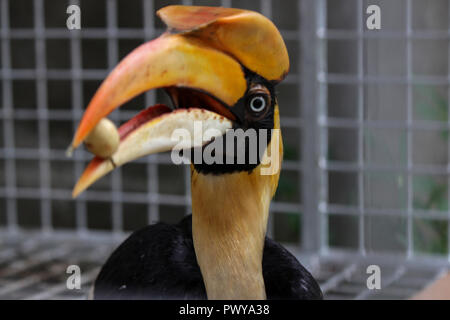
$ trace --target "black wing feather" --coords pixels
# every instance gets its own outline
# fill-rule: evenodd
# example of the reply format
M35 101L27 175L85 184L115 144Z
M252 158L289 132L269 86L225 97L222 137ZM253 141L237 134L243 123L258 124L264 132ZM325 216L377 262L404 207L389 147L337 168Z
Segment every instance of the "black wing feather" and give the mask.
M94 299L206 299L206 293L201 273L196 258L192 239L191 216L187 216L178 225L169 225L161 223L146 227L135 232L120 245L112 254L102 268L95 282ZM266 239L263 260L263 273L268 299L322 299L322 294L320 288L308 271L283 247L267 237Z

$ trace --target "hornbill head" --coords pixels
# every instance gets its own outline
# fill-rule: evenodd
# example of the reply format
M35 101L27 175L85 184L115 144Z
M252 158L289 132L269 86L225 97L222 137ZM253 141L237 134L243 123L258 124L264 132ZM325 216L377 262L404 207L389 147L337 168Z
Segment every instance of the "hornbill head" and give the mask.
M284 42L279 32L272 22L258 13L239 9L215 7L169 6L158 10L157 15L168 25L168 30L158 38L138 47L122 60L103 82L87 107L73 139L70 149L77 148L89 135L100 121L115 109L134 97L148 90L162 88L169 94L173 103L173 109L163 105L152 106L138 114L119 128L120 142L117 150L108 158L95 157L88 166L73 190L74 198L93 183L116 167L143 156L154 153L168 151L180 144L171 137L175 129L185 129L192 133L194 121L202 121L204 131L210 128L218 129L207 138L194 139L196 134L192 134L192 141L187 141L188 147L198 147L206 144L230 128L276 129L280 126L274 86L284 78L289 68L289 58ZM200 171L223 172L254 169L255 165L198 165Z
M279 168L281 162L282 144L279 128L279 114L274 88L288 73L289 59L285 44L279 32L272 22L258 13L241 9L183 6L167 6L156 13L168 25L168 30L158 38L140 46L123 59L102 84L88 106L74 137L70 149L76 148L89 137L108 114L130 99L148 90L162 88L170 95L174 108L159 104L148 108L118 128L120 140L117 149L105 158L97 156L91 161L74 188L73 197L77 196L93 183L116 167L143 156L175 149L179 151L206 151L216 140L223 147L221 155L218 148L209 154L226 161L207 162L204 158L191 164L192 228L195 251L209 298L266 298L261 263L270 201L278 184L279 170L263 174L264 165L273 166L266 162L269 152L277 154L275 168ZM251 140L244 136L244 145L234 144L228 146L228 129L239 129L246 134L255 128L257 149L252 148ZM172 136L178 128L189 133L183 144ZM195 125L199 121L205 134L196 135ZM257 154L256 161L252 154L255 149ZM265 129L265 135L260 135L261 129Z

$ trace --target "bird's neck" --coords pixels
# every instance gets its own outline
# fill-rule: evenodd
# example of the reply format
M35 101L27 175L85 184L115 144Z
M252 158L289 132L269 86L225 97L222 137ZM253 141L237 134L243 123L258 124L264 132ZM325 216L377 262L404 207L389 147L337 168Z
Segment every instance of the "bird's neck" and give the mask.
M192 227L194 246L197 259L206 289L208 299L266 299L266 294L262 269L263 254L270 202L277 188L283 152L283 146L279 121L278 106L275 107L274 127L278 129L272 132L272 139L266 149L261 164L251 172L241 172L228 174L208 175L198 173L191 165L191 185L193 218ZM270 171L265 164L269 164Z
M256 173L248 174L247 172L221 175L205 175L192 171L192 199L193 213L192 224L194 245L197 258L206 288L208 299L266 299L262 268L262 258L271 194L270 186L262 175L258 177Z

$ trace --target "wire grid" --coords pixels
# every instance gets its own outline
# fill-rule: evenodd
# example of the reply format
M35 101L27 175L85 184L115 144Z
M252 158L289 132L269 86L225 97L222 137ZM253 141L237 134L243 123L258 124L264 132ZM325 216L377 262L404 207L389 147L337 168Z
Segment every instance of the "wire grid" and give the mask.
M170 158L166 155L155 155L135 162L146 167L148 185L145 192L130 191L124 184L124 180L131 179L121 168L112 173L109 179L110 188L95 187L76 200L72 200L70 186L55 187L53 182L60 173L51 169L54 162L73 164L72 183L79 177L91 155L81 150L76 151L72 159L67 159L63 145L51 146L55 133L51 134L49 128L56 123L67 124L65 131L74 132L91 93L86 93L85 81L94 81L99 83L119 61L119 41L139 39L141 42L153 39L165 30L156 26L155 17L156 6L155 1L141 0L143 28L123 28L118 26L118 0L106 0L103 13L106 21L104 28L82 27L81 31L75 30L69 31L64 27L47 27L45 19L47 7L55 3L48 0L37 0L32 2L33 24L28 28L11 28L9 15L11 2L7 0L1 0L1 25L2 61L1 75L2 83L2 107L0 115L3 128L3 144L0 150L0 159L3 163L4 171L4 182L0 187L0 198L4 199L6 216L4 223L9 233L14 234L21 230L20 215L22 211L17 205L24 200L36 200L38 204L39 224L43 233L50 234L55 230L54 221L55 210L52 205L56 201L73 201L75 208L75 231L82 235L97 231L89 226L89 220L95 213L89 216L89 204L94 203L111 203L111 216L103 229L112 231L115 235L120 236L124 234L124 204L137 204L146 205L147 215L146 223L152 223L160 220L160 206L177 207L186 214L190 213L190 174L188 166L184 170L184 175L180 177L184 183L184 194L164 194L159 190L160 182L159 165L171 165ZM90 40L105 41L106 38L105 69L93 68L85 68L83 58L83 41ZM47 40L70 40L70 66L66 68L55 68L47 67L49 50ZM71 102L71 109L57 109L49 108L49 81L70 82ZM13 67L11 54L12 50L11 42L18 40L33 41L34 68ZM36 109L21 108L16 105L13 95L13 88L15 81L35 81ZM39 184L31 186L18 185L17 166L18 161L39 161ZM17 121L37 122L37 146L19 147L16 125ZM290 212L298 215L302 208L299 202L275 201L272 207L273 212ZM272 1L268 0L250 3L268 17L272 16ZM112 120L122 122L136 114L136 110L119 111L112 113ZM284 128L301 128L302 120L297 117L286 117L282 119ZM155 104L157 100L155 92L145 93L142 107ZM296 161L287 160L284 165L285 170L301 171L301 165ZM285 30L283 33L288 40L297 41L297 30ZM298 76L294 74L289 76L286 82L296 85ZM66 5L72 4L81 5L83 18L83 1L67 1ZM232 1L220 1L215 5L232 6ZM181 5L198 4L194 1L180 1ZM269 233L273 234L272 228L273 224L271 219ZM65 22L66 12L61 12ZM67 145L71 142L68 137Z
M341 258L350 252L358 256L373 255L374 251L369 242L367 231L373 218L388 220L397 217L406 221L405 248L398 253L407 260L413 260L420 256L426 256L433 261L437 260L450 261L450 229L448 204L446 209L420 209L415 204L414 175L429 175L446 180L445 190L447 202L450 198L448 157L443 164L423 164L413 161L416 146L413 141L416 129L422 132L448 132L450 123L447 118L437 121L414 119L414 94L415 86L444 86L446 94L445 99L450 98L449 81L450 71L445 75L425 75L413 73L413 40L437 40L449 42L449 29L421 30L413 27L413 5L420 3L409 0L395 2L355 0L346 2L355 7L355 28L351 30L334 28L329 28L327 24L327 14L334 15L327 7L331 4L325 0L320 0L318 4L317 30L318 48L317 78L318 82L318 109L317 120L319 127L319 169L320 183L318 209L321 228L320 250L325 256L339 251ZM406 118L399 120L371 120L366 108L370 100L367 94L368 90L381 85L406 85ZM379 175L386 173L392 175L404 175L406 179L406 208L376 208L366 204L366 196L371 194L368 190L368 174ZM406 134L406 163L379 163L370 161L370 148L368 140L368 130L404 130ZM406 41L403 59L399 64L404 63L406 73L402 75L377 73L369 74L368 69L373 62L368 59L368 40L387 40ZM416 219L435 221L446 224L446 231L439 236L446 237L446 249L437 257L431 252L420 252L415 246L417 236L414 224ZM333 85L347 85L356 87L357 95L357 112L354 118L332 116L328 115L331 102L327 100L329 87ZM389 10L393 10L393 3L402 9L395 16L405 15L405 25L398 30L384 29L382 20L382 29L374 31L368 30L365 25L366 18L365 9L371 4L380 4L382 16ZM329 46L331 42L342 44L347 41L356 42L356 58L352 63L354 72L328 72L328 64L330 59ZM333 203L330 199L330 176L334 173L349 175L356 175L356 190L357 198L354 204ZM349 129L356 131L355 146L357 154L354 159L334 159L330 154L330 137L336 130ZM357 245L343 245L342 248L330 247L330 228L334 217L347 217L347 223L351 219L357 219L357 227L346 230L357 234ZM377 236L382 238L389 235L382 229ZM396 57L393 53L392 60Z

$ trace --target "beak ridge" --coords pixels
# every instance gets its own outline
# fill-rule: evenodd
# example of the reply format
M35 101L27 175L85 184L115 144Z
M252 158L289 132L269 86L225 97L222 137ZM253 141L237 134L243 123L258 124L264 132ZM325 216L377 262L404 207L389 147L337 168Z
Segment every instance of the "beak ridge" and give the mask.
M80 145L100 120L122 104L141 93L151 89L174 86L196 89L207 92L228 106L232 106L245 93L247 85L243 70L238 62L228 55L205 45L197 40L187 38L181 35L164 34L160 37L137 48L120 62L118 66L109 74L96 93L87 108L73 139L71 147L74 149Z

